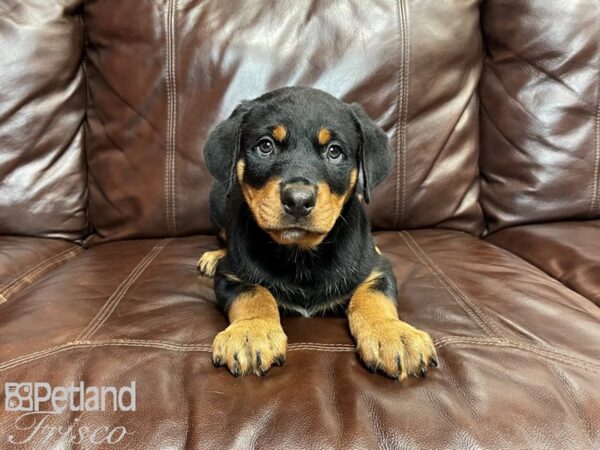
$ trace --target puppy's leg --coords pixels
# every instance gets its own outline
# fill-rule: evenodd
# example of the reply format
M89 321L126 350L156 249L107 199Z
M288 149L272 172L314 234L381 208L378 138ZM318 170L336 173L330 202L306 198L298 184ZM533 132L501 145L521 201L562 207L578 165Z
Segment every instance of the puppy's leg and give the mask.
M396 307L390 296L390 279L393 275L374 270L368 278L357 288L350 301L348 308L348 315L350 330L356 341L358 353L369 370L374 371L379 370L391 377L402 380L410 375L425 376L428 366L437 367L437 356L432 340L428 334L413 327L398 318ZM395 290L395 281L393 285Z
M215 274L218 262L227 254L225 248L227 244L227 239L225 230L221 229L217 235L217 238L219 242L224 248L212 251L208 251L202 254L197 263L197 268L200 273L205 276L212 278Z
M230 323L228 327L217 335L213 342L213 361L216 367L226 365L234 376L250 374L264 375L273 364L280 365L284 364L287 347L287 338L281 326L278 307L275 299L267 289L261 286L244 284L233 276L217 274L215 286L218 299L225 307Z
M204 252L201 256L197 263L197 268L202 275L212 278L214 276L218 262L226 255L226 249L216 249L218 250Z

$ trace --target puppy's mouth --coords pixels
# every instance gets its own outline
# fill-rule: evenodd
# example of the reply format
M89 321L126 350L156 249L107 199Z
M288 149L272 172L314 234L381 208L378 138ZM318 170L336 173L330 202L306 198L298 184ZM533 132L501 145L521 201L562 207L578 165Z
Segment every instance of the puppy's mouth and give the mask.
M282 226L284 227L271 228L266 230L267 232L272 233L276 233L292 237L296 236L299 237L305 236L311 234L315 235L326 234L322 232L311 227L299 226Z
M301 247L305 247L312 248L319 244L323 239L327 233L318 232L312 229L300 227L287 227L283 228L272 229L266 230L268 233L277 243L287 245L297 245Z
M272 230L270 231L278 233L282 240L291 242L305 237L309 234L313 233L314 234L318 234L311 231L307 229L298 227L289 227L291 228L286 228L278 230Z

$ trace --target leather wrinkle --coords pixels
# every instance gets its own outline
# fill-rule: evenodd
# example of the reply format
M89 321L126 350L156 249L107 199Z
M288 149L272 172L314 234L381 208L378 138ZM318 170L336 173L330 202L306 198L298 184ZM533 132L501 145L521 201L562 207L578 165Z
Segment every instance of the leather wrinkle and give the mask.
M515 58L531 67L544 75L549 79L561 85L565 88L576 97L580 97L578 93L562 79L550 71L546 69L540 64L533 60L525 58L516 52L511 52L511 57Z
M488 122L494 129L504 140L510 144L510 146L523 152L523 148L508 137L504 131L500 129L496 123L494 123L493 119L485 105L484 102L481 102L480 107L481 112L485 114L488 119ZM482 177L487 176L487 174L482 174Z
M502 90L506 96L506 99L510 99L520 110L526 114L528 118L536 123L536 127L542 127L543 125L535 114L531 112L524 106L522 102L517 99L510 91L507 87L502 78L502 77L497 74L495 69L492 65L488 65L489 70L494 76L499 86L501 86Z

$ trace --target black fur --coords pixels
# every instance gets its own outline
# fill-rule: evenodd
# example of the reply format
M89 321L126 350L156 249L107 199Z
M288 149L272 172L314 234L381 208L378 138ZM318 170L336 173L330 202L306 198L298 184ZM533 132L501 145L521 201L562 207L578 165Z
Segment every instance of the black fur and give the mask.
M375 250L368 220L357 195L350 195L333 227L318 247L308 250L276 243L257 223L245 200L235 175L235 163L241 159L245 162L245 183L258 189L273 175L285 182L301 178L311 183L326 182L334 194L343 195L349 188L349 174L353 169L359 172L357 190L368 201L370 190L388 174L394 161L385 133L369 119L358 104L348 105L321 91L304 87L277 89L253 101L243 102L228 119L215 128L205 147L205 161L215 180L211 194L211 215L214 225L220 230L225 230L227 238L227 254L218 264L215 276L215 292L220 305L227 311L232 301L242 292L257 284L268 288L283 309L298 310L309 315L344 308L353 291L375 268L382 274L374 287L396 301L396 283L389 262ZM271 158L264 158L255 149L260 140L280 123L287 124L289 133L284 143L277 143L277 154ZM339 144L345 156L336 164L326 161L315 134L322 125L331 130L332 140Z
M370 120L360 105L355 103L350 106L352 112L360 133L359 162L360 160L359 170L365 201L369 204L370 196L370 188L378 184L388 175L393 163L393 153L389 151L387 135L383 131L383 130Z

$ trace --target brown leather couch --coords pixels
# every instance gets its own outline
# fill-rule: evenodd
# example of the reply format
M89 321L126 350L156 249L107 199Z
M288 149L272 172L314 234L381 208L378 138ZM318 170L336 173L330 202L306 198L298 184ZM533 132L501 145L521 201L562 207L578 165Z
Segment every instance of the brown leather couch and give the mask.
M52 386L126 386L136 382L136 411L48 412L46 401L37 415L14 410L13 392L0 391L0 449L16 442L22 448L351 448L600 448L600 9L596 0L353 0L349 1L135 0L0 0L0 383L48 383ZM202 147L208 133L239 101L283 85L312 85L349 101L359 101L390 135L398 159L392 175L377 189L368 208L379 248L391 259L399 284L400 317L434 336L441 364L425 378L399 382L369 373L359 362L344 318L283 318L290 345L285 367L272 369L265 377L235 377L211 364L211 342L227 321L216 307L210 280L199 276L194 265L201 252L217 247L208 212L209 175L202 161Z

